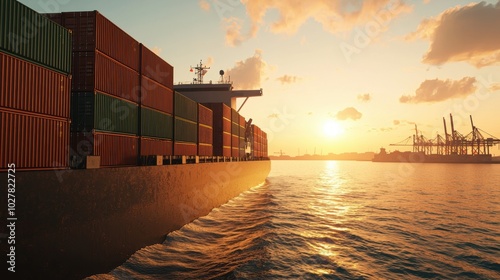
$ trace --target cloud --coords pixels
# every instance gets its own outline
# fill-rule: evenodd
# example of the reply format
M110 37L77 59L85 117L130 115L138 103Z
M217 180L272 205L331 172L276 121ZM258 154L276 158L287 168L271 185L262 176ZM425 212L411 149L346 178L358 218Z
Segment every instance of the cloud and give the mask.
M161 54L162 50L162 49L157 46L154 46L151 50L152 52L159 56Z
M200 0L199 3L200 8L205 11L209 11L210 9L210 5L208 1L206 0Z
M278 78L276 79L281 82L282 86L284 84L289 84L297 82L301 80L301 78L296 76L293 76L285 75Z
M333 33L350 31L355 27L364 25L368 23L376 23L379 25L384 25L400 15L409 12L412 8L400 0L380 0L364 1L342 0L337 1L325 0L312 0L308 1L296 0L240 0L244 5L251 21L251 31L248 37L253 37L262 26L264 26L274 33L278 33L293 34L305 23L310 19L314 20L322 25L324 30ZM266 13L270 10L276 10L279 14L278 19L272 22L267 26L264 20Z
M414 125L415 123L416 122L405 120L393 120L393 123L395 126L405 124Z
M223 21L225 27L226 33L225 40L226 38L226 43L228 46L232 46L232 47L240 45L244 40L246 40L244 36L241 33L241 23L242 21L234 17L230 17L232 18L225 18Z
M336 114L336 118L339 120L345 120L349 119L356 120L360 119L362 116L362 115L359 111L352 107L348 107L341 111L340 111Z
M444 101L444 100L466 96L475 92L477 88L475 84L477 80L473 77L465 77L460 80L453 81L448 79L444 80L435 79L431 80L426 80L420 84L419 88L416 91L414 96L406 95L400 96L400 103L414 103L435 102Z
M367 93L368 94L361 94L357 96L357 99L361 101L362 102L369 102L371 99L371 95Z
M232 82L233 80L235 89L251 89L260 88L262 78L266 70L267 64L262 58L262 50L256 50L254 55L248 58L243 61L238 61L233 68L226 71L226 75L230 76Z
M421 22L419 26L415 32L408 35L406 40L423 39L430 41L430 47L423 58L423 62L432 65L440 65L449 62L465 61L479 68L490 65L500 65L500 1L495 4L488 4L483 1L479 3L472 3L468 5L451 8L445 11L435 18L427 19Z
M500 83L494 83L496 84L492 84L489 88L490 91L492 92L496 91L500 91Z

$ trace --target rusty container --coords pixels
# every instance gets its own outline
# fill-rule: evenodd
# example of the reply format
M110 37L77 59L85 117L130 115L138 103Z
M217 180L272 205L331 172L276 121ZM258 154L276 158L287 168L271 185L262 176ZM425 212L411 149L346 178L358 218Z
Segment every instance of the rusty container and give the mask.
M66 12L62 13L61 25L72 31L73 35L73 52L95 52L96 49L133 70L139 72L140 67L139 62L139 43L133 38L97 11L87 11L85 12ZM47 17L56 19L60 16L56 14L46 14Z
M69 121L58 118L52 118L48 116L28 114L25 112L0 108L0 169L6 169L9 163L14 163L17 169L63 169L69 167Z
M72 91L77 92L99 91L107 94L112 95L138 103L140 91L139 80L139 74L133 70L100 52L73 52L73 68Z
M213 114L213 156L220 156L231 157L231 108L223 103L203 103L202 105L212 110Z
M7 54L0 52L0 107L8 108L58 117L66 119L70 118L70 91L71 81L69 76L15 57Z
M141 156L156 155L161 155L168 156L172 155L173 151L173 144L172 140L164 139L151 138L145 137L140 137L140 152Z
M145 76L141 75L141 84L140 103L146 106L168 114L173 114L173 90L168 88L161 84Z
M137 165L139 137L134 135L129 135L113 133L93 132L88 133L72 132L71 135L71 157L72 161L81 162L86 155L99 156L101 160L100 165L103 166L128 166Z
M141 62L140 73L145 76L163 85L169 89L173 89L173 74L174 74L172 66L142 44L140 44Z

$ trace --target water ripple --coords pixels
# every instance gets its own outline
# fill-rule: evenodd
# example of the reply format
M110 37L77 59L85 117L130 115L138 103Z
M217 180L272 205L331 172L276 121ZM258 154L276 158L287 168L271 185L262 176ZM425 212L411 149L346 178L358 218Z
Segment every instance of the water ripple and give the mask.
M90 279L500 279L500 192L494 182L500 182L500 166L470 165L415 165L412 172L401 175L397 164L379 164L367 162L291 162L273 162L273 170L266 184L248 191L205 216L168 235L164 243L147 247L137 252L125 263L108 274L94 275ZM475 180L482 177L481 185Z

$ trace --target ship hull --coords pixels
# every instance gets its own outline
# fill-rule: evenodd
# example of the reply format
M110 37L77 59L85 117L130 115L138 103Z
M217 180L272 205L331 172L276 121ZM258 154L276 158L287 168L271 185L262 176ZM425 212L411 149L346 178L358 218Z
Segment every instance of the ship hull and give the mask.
M375 162L397 162L420 163L494 163L491 155L441 155L435 154L427 155L421 152L395 152L388 154L376 154L372 161Z
M257 161L225 162L159 166L108 168L83 170L37 171L16 172L15 181L16 186L15 233L16 242L15 253L16 276L21 276L25 279L38 278L63 279L80 279L89 275L107 272L125 261L136 251L146 246L163 242L166 235L199 217L207 214L215 207L219 206L248 189L264 182L270 170L271 164L269 160ZM8 250L6 242L1 242L2 248ZM6 202L6 191L0 195ZM6 213L2 211L2 220L6 220ZM2 178L7 178L6 173L2 173Z

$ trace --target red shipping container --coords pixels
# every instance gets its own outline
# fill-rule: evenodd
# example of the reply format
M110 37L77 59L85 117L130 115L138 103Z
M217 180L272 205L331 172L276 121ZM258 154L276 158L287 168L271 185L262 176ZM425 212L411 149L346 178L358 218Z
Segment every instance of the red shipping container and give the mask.
M10 163L14 163L17 169L61 169L69 167L69 121L47 117L42 115L33 115L22 112L0 108L0 169L6 169Z
M198 122L201 124L208 125L206 126L212 127L213 125L213 111L210 109L206 107L201 104L198 104Z
M254 157L262 157L262 141L261 139L262 135L261 131L259 127L255 125L252 125L252 139L253 137L252 144L252 153Z
M261 136L262 146L262 156L264 157L268 157L268 146L267 133L263 131L261 132L262 138Z
M100 166L112 166L137 165L138 153L138 136L120 134L95 132L93 133L72 133L71 138L72 155L81 158L87 155L100 156L101 159Z
M213 114L213 156L221 156L232 157L231 144L232 143L231 136L231 108L223 103L203 103L202 105L212 110Z
M199 143L198 146L198 155L201 156L212 156L213 154L213 146L210 144Z
M153 80L141 75L141 91L140 102L141 104L165 113L173 114L173 109L174 99L173 90L168 88L161 84Z
M70 86L71 82L70 77L37 65L0 52L0 107L10 108L25 111L69 119L70 117Z
M139 102L139 74L136 72L99 52L73 52L73 69L72 92L89 92L98 91L123 98L135 102Z
M139 73L139 43L133 38L97 11L89 11L87 12L68 12L62 13L61 25L71 30L73 35L73 52L94 52L96 49L125 65ZM47 14L48 17L57 21L58 14Z
M170 89L173 89L173 67L157 55L142 44L140 44L141 50L141 68L140 73L145 76L156 81Z
M235 135L232 135L231 148L232 146L232 157L239 157L240 140L239 136Z
M173 144L171 140L159 139L140 137L141 156L154 155L163 155L168 156L172 155L173 149L172 151L173 145L172 147Z
M246 126L246 121L244 117L240 115L239 122L240 127L244 128L245 130Z
M212 128L205 125L199 124L198 129L198 143L211 144L213 144L213 130Z
M174 156L192 156L197 155L197 145L196 143L182 142L174 142Z

